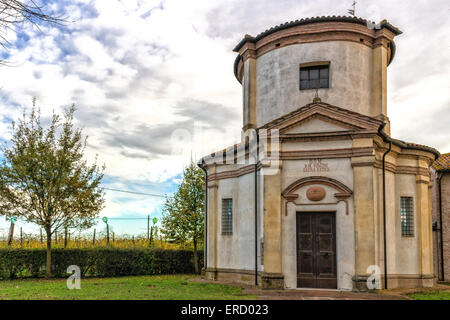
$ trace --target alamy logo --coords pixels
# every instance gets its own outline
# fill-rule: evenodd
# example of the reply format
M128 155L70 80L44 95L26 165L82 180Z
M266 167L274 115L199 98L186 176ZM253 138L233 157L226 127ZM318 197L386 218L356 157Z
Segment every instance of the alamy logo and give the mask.
M381 271L378 265L372 265L368 267L366 272L372 275L367 279L367 288L370 290L380 290L381 288Z
M77 290L81 289L81 271L79 266L76 265L72 265L67 268L67 273L72 273L72 275L68 277L67 282L67 288L70 290L77 289Z

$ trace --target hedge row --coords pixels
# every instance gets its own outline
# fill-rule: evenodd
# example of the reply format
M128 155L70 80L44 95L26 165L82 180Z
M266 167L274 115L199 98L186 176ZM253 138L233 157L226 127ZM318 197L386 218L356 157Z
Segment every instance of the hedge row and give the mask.
M185 250L139 249L99 248L89 248L85 249L52 249L52 277L69 277L66 271L69 265L76 265L80 267L82 276L109 277L116 276L170 274L185 274L194 273L193 252ZM45 273L46 249L0 249L0 279L8 279L34 277L43 277ZM199 251L198 255L200 268L202 268L203 260L203 252Z

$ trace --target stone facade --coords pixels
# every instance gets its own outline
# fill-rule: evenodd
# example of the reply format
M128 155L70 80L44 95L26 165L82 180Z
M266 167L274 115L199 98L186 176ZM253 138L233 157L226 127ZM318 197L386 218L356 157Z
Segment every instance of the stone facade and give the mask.
M325 213L332 213L334 223L318 227L315 238L314 266L329 263L330 270L311 272L315 286L321 286L320 273L332 275L322 282L342 290L367 290L367 279L379 271L383 287L386 273L388 288L433 286L435 280L431 207L430 167L440 153L431 148L403 142L390 138L386 101L386 68L392 60L395 46L393 38L401 32L387 23L379 30L367 28L359 19L334 19L293 23L267 31L261 36L244 38L234 51L239 53L234 72L243 86L243 130L253 129L241 144L203 158L200 165L208 171L208 216L206 254L207 259L206 276L210 279L224 279L258 284L265 288L296 288L300 286L299 266L309 260L301 251L305 237L299 217L306 213L318 217ZM319 63L328 62L330 67L330 87L318 90L314 103L315 90L299 90L299 65ZM402 234L401 197L412 198L413 233L407 237ZM233 233L224 235L221 230L223 216L222 199L233 199ZM322 252L320 246L328 244L330 238L330 248ZM322 231L329 226L331 231Z

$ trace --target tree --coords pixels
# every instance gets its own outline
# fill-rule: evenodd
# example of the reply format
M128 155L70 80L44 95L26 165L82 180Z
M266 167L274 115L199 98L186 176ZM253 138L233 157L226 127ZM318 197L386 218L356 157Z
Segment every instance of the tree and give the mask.
M194 249L194 264L195 272L199 273L197 249L199 243L203 240L204 228L204 174L202 170L197 167L195 163L191 161L190 165L186 167L183 173L182 181L174 195L167 197L162 210L163 215L161 224L162 226L162 231L168 239L172 240L178 243L184 244L189 241L192 241Z
M89 166L83 158L86 145L87 137L83 139L81 129L76 129L73 124L75 105L64 112L64 119L54 112L48 129L44 129L41 123L40 110L36 110L33 102L33 109L27 121L25 111L18 123L12 123L12 138L9 144L5 143L1 149L3 155L3 159L0 165L0 215L15 216L40 226L45 230L47 243L46 257L46 276L51 278L51 239L54 232L61 228L75 228L84 229L93 226L94 221L104 204L104 196L100 183L103 176L104 166L101 168L95 163Z

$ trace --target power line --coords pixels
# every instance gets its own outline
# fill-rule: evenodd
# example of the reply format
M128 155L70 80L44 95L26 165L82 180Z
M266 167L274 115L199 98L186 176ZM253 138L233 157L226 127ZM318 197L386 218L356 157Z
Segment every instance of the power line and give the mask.
M140 195L152 196L157 197L165 198L165 195L154 194L146 193L137 192L122 190L110 188L106 188L104 187L101 189L112 191L126 193Z
M128 218L112 217L108 217L108 220L145 220L149 219L147 217L143 218L134 218L132 217ZM102 218L98 218L96 219L100 219Z

